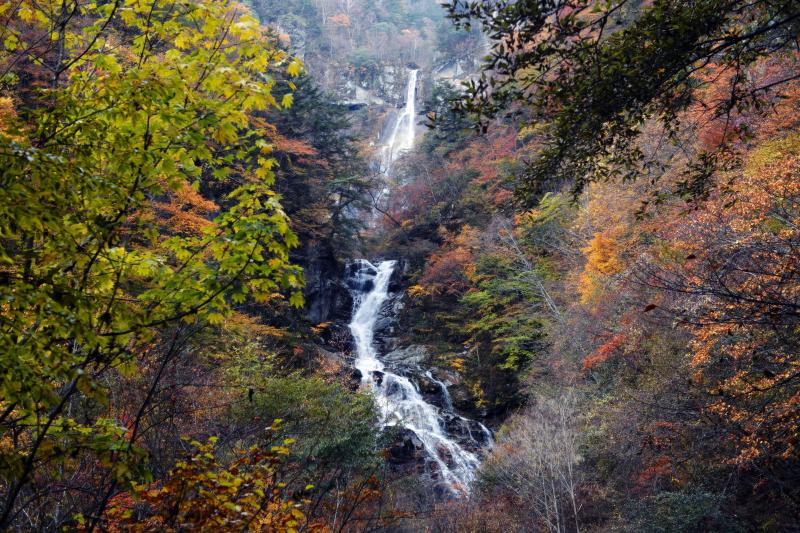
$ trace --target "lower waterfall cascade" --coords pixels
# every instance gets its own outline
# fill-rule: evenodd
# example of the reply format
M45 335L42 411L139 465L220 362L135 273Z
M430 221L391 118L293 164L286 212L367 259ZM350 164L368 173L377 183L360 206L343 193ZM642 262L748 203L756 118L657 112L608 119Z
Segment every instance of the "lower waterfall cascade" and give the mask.
M451 494L467 493L481 461L478 450L492 446L492 433L482 424L467 419L454 412L446 384L432 376L431 371L418 368L390 366L381 361L375 342L375 329L382 309L391 297L389 290L390 281L397 262L390 259L374 265L367 260L357 260L352 265L349 284L354 294L354 310L349 327L355 342L356 354L354 365L361 375L361 386L372 390L379 411L382 428L395 426L404 428L413 432L423 444L425 453L432 463L432 476L445 484ZM441 408L426 401L415 382L404 374L404 370L417 370L441 388L444 400ZM476 453L465 448L456 438L447 432L445 417L463 424L466 429L465 433ZM477 427L479 435L475 437L469 425Z

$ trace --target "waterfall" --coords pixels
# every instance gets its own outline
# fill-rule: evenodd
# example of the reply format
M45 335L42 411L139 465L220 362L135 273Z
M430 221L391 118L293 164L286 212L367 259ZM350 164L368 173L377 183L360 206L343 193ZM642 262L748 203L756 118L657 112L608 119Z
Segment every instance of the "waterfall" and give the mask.
M389 174L392 163L404 152L412 149L414 145L416 122L416 94L418 75L418 69L411 69L409 73L406 88L406 102L403 110L396 120L387 141L380 151L381 161L381 171L385 174Z
M355 290L355 301L353 317L349 326L355 341L356 353L355 366L361 373L363 386L372 389L380 414L382 426L399 426L413 431L424 445L425 452L436 464L442 480L453 494L467 492L481 461L477 455L463 448L457 441L450 437L444 428L445 416L467 422L472 422L452 412L452 405L444 383L435 379L444 392L445 406L440 409L426 401L415 384L407 377L390 371L380 359L374 341L375 329L382 307L389 297L389 284L396 261L383 261L376 266L362 259L354 263L355 270L350 281ZM491 433L479 423L481 430L486 432L479 441L474 439L479 447L484 443L491 443ZM467 425L468 438L473 438ZM425 375L433 377L428 371Z

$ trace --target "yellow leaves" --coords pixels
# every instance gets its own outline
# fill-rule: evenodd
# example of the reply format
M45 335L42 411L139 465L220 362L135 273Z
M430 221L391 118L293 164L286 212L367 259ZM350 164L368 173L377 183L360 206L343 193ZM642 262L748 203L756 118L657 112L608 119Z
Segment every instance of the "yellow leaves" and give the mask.
M215 312L206 314L206 319L210 324L215 325L219 325L223 323L225 319L225 315L221 313Z
M167 479L157 485L132 484L131 496L116 497L104 518L106 524L111 524L115 530L138 531L171 530L164 525L172 519L188 530L223 531L263 530L268 531L296 531L305 519L301 504L288 497L286 483L278 482L284 449L277 453L254 447L245 452L238 451L233 463L223 466L217 460L214 451L214 438L205 443L191 441L194 452L187 460L177 462ZM142 513L133 514L129 511L138 502L147 504Z
M47 15L32 2L26 1L22 2L17 12L17 14L22 21L32 24L39 24L43 25L48 23Z
M14 122L17 117L16 111L12 99L8 97L0 97L0 133L6 132L11 124Z
M582 250L587 258L587 269L601 273L607 276L611 276L618 273L622 270L623 266L618 256L619 248L615 241L601 233L597 233L587 246Z
M579 277L578 291L581 303L585 305L595 305L602 295L602 285L597 275L591 272L585 271Z
M5 38L3 42L4 47L6 52L14 52L20 47L21 43L17 34L9 30L8 34Z
M524 125L520 128L517 134L517 139L521 141L526 141L531 138L542 134L546 129L546 123L537 122L532 124Z
M0 189L0 233L4 237L0 260L9 272L21 272L27 257L29 276L7 276L1 312L14 331L6 338L29 337L25 347L14 342L4 344L4 371L15 386L3 388L2 399L20 407L19 420L49 410L64 383L69 383L90 354L126 376L134 370L126 362L165 325L181 319L191 323L200 315L212 324L224 323L235 297L245 299L260 290L293 292L291 304L302 303L300 270L289 263L289 249L296 241L275 192L268 187L273 178L268 146L242 142L240 135L255 136L248 113L277 105L270 91L285 80L266 79L287 66L286 54L269 39L262 39L260 26L235 3L206 0L173 3L127 0L121 2L73 2L77 13L56 30L43 15L62 2L22 0L18 2L0 2L0 13L14 21L1 38L5 54L27 55L13 27L22 27L36 38L49 62L48 39L64 39L63 64L71 66L50 91L39 91L51 74L35 61L7 61L6 90L18 79L26 79L25 113L17 114L16 103L4 92L0 97L0 136L6 149L0 150L5 186ZM229 192L243 182L246 193L226 198L222 208L187 184L210 178L211 173ZM100 398L111 382L83 377L76 383L77 395ZM77 448L99 455L112 446L96 426ZM29 130L49 139L35 149L20 139L11 150L11 138ZM292 61L285 77L301 75L300 61ZM35 421L25 430L35 435L40 429ZM255 172L261 181L248 190ZM262 334L283 334L265 326ZM257 170L251 161L262 155ZM291 105L291 94L282 103Z
M578 287L581 303L587 305L594 304L602 294L605 278L618 274L623 268L623 264L619 257L619 247L613 239L601 233L597 233L586 247L582 250L586 257L586 262L583 272L580 277Z
M298 77L301 73L302 69L302 64L299 59L294 58L287 67L287 72L290 76L294 77Z
M212 134L212 138L216 141L222 144L232 143L238 139L238 133L235 126L230 122L225 121L219 124Z
M304 297L302 291L296 291L291 294L289 301L290 305L296 308L302 308L304 304Z
M293 103L293 96L291 93L287 93L282 97L281 106L282 107L286 109L287 109L291 107Z
M457 371L457 372L461 373L465 372L466 368L466 359L459 357L451 359L449 363L450 367Z
M416 299L428 297L435 293L429 288L418 284L416 284L408 288L407 293L411 298Z
M310 329L316 334L320 334L330 329L333 324L332 322L323 322L311 327L313 328Z
M192 39L190 33L187 31L183 31L177 35L174 41L176 48L181 49L185 49L189 48Z

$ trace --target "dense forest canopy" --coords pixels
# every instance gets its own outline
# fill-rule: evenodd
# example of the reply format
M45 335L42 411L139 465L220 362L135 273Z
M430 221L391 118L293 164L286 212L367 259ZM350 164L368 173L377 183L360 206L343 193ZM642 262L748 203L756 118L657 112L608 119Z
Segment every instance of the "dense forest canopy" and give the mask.
M574 531L675 532L796 531L800 522L800 230L800 5L792 0L540 0L450 1L440 6L433 0L16 0L0 3L0 527L17 531Z

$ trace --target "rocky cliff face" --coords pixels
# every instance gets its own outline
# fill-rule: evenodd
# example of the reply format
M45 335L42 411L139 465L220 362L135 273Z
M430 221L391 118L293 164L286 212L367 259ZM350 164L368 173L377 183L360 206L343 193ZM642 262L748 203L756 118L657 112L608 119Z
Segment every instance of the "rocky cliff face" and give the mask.
M306 319L315 324L326 322L346 322L349 318L353 304L352 296L348 288L342 279L343 265L330 253L321 254L312 253L308 259L304 269L306 284Z

